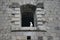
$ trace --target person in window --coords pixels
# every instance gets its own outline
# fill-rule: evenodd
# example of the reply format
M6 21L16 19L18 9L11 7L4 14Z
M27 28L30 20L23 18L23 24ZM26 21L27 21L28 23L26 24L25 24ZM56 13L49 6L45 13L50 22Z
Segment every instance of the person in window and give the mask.
M30 23L30 27L33 27L33 23L31 21Z

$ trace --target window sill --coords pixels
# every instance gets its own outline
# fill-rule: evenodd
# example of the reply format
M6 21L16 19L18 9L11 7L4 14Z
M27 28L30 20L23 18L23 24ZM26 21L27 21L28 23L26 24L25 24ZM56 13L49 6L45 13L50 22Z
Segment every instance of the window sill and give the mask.
M48 31L42 30L11 30L11 32L46 32Z

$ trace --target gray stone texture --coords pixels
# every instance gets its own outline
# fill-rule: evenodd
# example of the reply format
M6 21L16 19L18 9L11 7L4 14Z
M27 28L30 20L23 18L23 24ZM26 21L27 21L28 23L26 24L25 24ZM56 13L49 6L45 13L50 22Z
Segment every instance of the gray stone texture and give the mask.
M8 0L0 0L0 40L11 40L10 35L10 29L7 18L8 16L7 11L6 13L6 9L8 5L7 6Z
M44 7L45 9L43 10L46 10L46 16L45 14L47 21L46 26L50 28L51 29L47 29L47 32L43 34L46 34L43 36L47 36L45 37L49 36L53 36L54 39L52 40L59 40L60 36L60 30L56 30L55 27L60 27L60 1L58 0L52 0L54 1L50 0L47 0L43 1L45 0L41 1L43 0L39 0L40 2L44 2ZM9 18L8 14L9 15L7 11L9 4L13 3L11 2L16 2L20 3L21 1L24 2L21 0L0 0L0 40L12 40L11 37L12 36L13 37L15 34L13 33L11 34L11 26L9 22L11 22L7 19ZM39 32L38 35L40 35ZM19 33L15 33L17 34ZM12 34L13 34L14 34L13 36ZM36 1L37 0L35 0L35 1ZM35 4L34 3L34 5L35 5ZM23 32L22 31L22 33L23 33ZM36 35L35 34L35 36L36 36Z

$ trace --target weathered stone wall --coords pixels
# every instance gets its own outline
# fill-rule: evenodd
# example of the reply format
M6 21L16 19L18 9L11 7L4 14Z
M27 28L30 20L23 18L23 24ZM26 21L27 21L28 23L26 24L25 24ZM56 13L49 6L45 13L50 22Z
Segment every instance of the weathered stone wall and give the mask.
M60 36L58 33L60 33L59 31L60 31L59 29L60 27L60 18L59 19L60 15L59 17L60 13L60 7L59 6L60 2L57 0L50 1L50 0L49 1L45 1L45 5L46 15L48 23L45 25L48 26L50 29L46 32L52 35L53 37L54 35L54 40L59 40L58 34ZM57 27L58 27L59 27L58 29ZM56 27L57 29L56 31Z
M7 3L8 5L8 0L0 0L0 40L11 40L10 35L10 29L7 18L8 16L7 12L6 11L7 6L8 7Z
M23 40L23 39L27 40L27 36L31 36L31 40L38 40L38 37L41 37L42 35L43 39L43 40L47 40L47 36L44 36L46 35L42 32L32 32L28 31L30 32L12 32L12 40L20 39L18 40L22 39ZM44 35L43 36L43 34L44 34Z
M56 30L55 27L58 27L56 26L60 27L60 1L59 0L55 0L53 1L49 0L47 1L47 0L42 2L44 2L44 6L46 11L47 22L48 21L46 25L47 26L51 29L48 29L46 35L47 36L53 36L54 38L54 40L59 40L60 34L60 30ZM10 26L8 19L8 15L9 15L6 10L8 8L8 4L13 2L11 1L13 0L10 0L10 2L7 0L0 0L0 40L11 40L11 31L10 33L11 29ZM20 1L21 0L19 0L16 2ZM15 2L15 0L12 1ZM40 35L39 33L38 35ZM21 2L19 2L19 3L20 3ZM14 34L14 33L13 32L13 34Z

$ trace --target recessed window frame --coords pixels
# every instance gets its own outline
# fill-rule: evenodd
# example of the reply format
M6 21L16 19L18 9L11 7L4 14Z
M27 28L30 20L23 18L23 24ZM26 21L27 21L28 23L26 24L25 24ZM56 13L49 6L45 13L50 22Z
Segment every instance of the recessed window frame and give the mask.
M29 26L22 26L22 10L21 12L21 27L31 27ZM35 11L33 14L33 19L35 19L34 14L35 16ZM36 21L33 21L34 24L33 25L34 28L35 24L34 22ZM31 4L30 3L30 5L31 5ZM20 8L21 8L21 7L20 6Z

